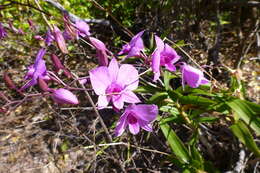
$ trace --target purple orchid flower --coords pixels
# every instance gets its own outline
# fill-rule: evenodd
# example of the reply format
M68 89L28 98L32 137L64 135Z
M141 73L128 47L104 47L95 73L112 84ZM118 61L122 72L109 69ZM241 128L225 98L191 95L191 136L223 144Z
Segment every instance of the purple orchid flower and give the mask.
M38 78L41 78L45 80L50 80L49 76L47 75L47 71L45 63L46 62L42 59L46 52L46 49L42 48L41 48L38 53L35 60L34 64L28 67L28 71L25 77L25 80L30 79L32 79L28 82L23 86L22 86L21 90L24 90L29 87L32 86L36 85L38 82Z
M164 66L170 71L175 71L176 69L177 68L173 65L180 59L180 57L173 48L168 45L169 44L164 44L162 40L157 36L155 36L156 45L157 47L153 53L152 56L152 69L154 73L154 81L158 80L160 76L160 66Z
M90 31L89 33L90 28L89 26L85 21L81 20L77 20L75 23L75 25L78 30L78 35L80 35L82 37L90 36Z
M100 66L107 66L108 64L108 59L106 51L107 53L107 49L104 43L101 41L93 37L89 37L89 39L91 43L96 49L96 56L98 57L98 61Z
M201 85L209 83L209 81L204 77L203 72L198 69L195 68L182 62L180 68L181 68L182 76L182 82L183 88L186 82L190 87L195 88L199 87L199 85Z
M118 54L118 55L127 54L126 58L131 57L139 57L141 56L141 52L144 48L143 40L142 40L141 36L143 35L144 31L142 31L140 32L131 39L130 43L124 45L122 49Z
M134 94L133 90L137 89L139 81L138 71L135 68L135 67L129 64L124 64L119 67L119 65L115 58L113 58L110 63L108 67L104 66L99 67L90 71L90 80L95 93L99 95L98 100L98 108L101 109L106 107L112 99L114 107L119 110L123 108L124 102L131 103L136 103L140 102L139 98Z
M2 39L7 36L7 33L3 26L1 22L0 23L0 39Z
M152 127L151 122L155 120L157 115L158 115L158 107L155 105L149 105L143 104L137 105L134 104L130 105L126 108L124 113L121 116L115 130L115 135L120 137L125 130L127 126L128 126L131 133L135 135L139 133L140 129L140 127L145 130L150 132L152 131Z
M53 91L52 95L52 99L56 102L60 104L79 104L79 102L76 96L70 91L66 89L62 88L58 89L57 89Z

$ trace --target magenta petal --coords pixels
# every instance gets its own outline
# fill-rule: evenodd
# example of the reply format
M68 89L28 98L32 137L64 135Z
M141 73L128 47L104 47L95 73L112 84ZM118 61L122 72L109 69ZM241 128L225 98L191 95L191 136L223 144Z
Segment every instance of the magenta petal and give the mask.
M126 88L124 89L133 90L137 89L139 81L138 71L136 69L133 65L125 64L123 64L119 69L117 80L117 83L122 86L126 86Z
M112 82L116 81L119 70L119 66L118 63L114 57L110 62L109 66L108 67L109 72Z
M201 81L203 77L203 73L199 70L193 67L188 65L185 65L181 68L183 68L183 75L182 73L183 77L183 78L188 85L193 88L195 88L199 86Z
M155 39L157 48L160 52L161 51L164 49L164 43L161 39L161 38L155 35Z
M115 129L115 134L117 137L122 135L126 128L127 124L127 115L129 114L125 113L120 117L118 124L117 122L117 125Z
M140 53L141 49L137 47L132 47L129 52L127 56L126 57L126 58L133 57L137 57L141 55Z
M90 35L89 29L90 30L89 26L86 22L82 20L78 20L78 22L77 20L75 24L76 26L79 31L80 36L85 37Z
M203 77L202 81L201 79L201 84L208 84L210 82L205 78Z
M108 68L104 66L100 66L102 67L99 67L90 71L89 70L90 79L92 86L94 90L97 95L105 94L105 92L108 87L111 83L110 77L109 74Z
M126 45L123 45L122 50L117 54L120 55L125 54L129 52L131 48L132 47L128 44L124 44Z
M170 71L176 71L176 68L173 64L169 63L167 64L165 64L166 69L168 69Z
M127 90L128 91L124 91L123 96L124 94L124 101L128 103L137 103L141 102L139 98L135 95L136 94L131 91Z
M136 118L137 116L139 120L140 119L144 121L150 122L154 120L155 120L155 119L158 114L158 107L155 105L148 105L144 104L141 104L137 105L132 105L132 111L136 114Z
M131 40L129 44L131 47L137 47L141 49L145 48L144 47L143 42L141 36L143 35L144 31L142 31L140 32L134 36Z
M155 76L154 77L154 81L158 80L160 75L160 50L155 50L152 55L152 71L153 71Z
M131 133L135 135L139 133L140 129L140 126L138 122L137 122L133 124L130 124L129 122L129 129Z

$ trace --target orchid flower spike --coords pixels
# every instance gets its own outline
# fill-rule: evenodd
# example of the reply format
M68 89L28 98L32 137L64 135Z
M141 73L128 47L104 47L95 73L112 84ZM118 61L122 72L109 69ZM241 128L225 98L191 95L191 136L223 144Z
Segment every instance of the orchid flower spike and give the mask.
M160 76L160 66L164 66L170 71L175 71L176 69L175 65L173 64L176 63L180 58L180 57L172 47L167 44L163 43L163 42L159 37L155 35L156 46L157 46L155 50L152 55L152 69L154 73L154 81L158 80Z
M100 66L107 66L108 64L108 57L106 51L107 53L107 49L104 43L101 41L93 37L89 37L89 39L91 43L96 49L96 56L98 57L98 61Z
M36 55L36 59L34 63L34 64L28 67L28 71L25 77L25 80L30 79L32 79L28 82L23 86L22 86L21 90L23 90L31 86L33 86L37 84L38 80L38 78L41 78L45 80L50 80L50 78L47 74L47 70L46 68L45 61L42 59L46 52L46 49L42 48L38 51L37 57Z
M155 120L157 115L158 115L158 107L155 105L138 104L140 105L131 104L133 105L129 105L125 110L125 111L121 116L115 130L115 135L120 137L125 130L127 126L129 127L129 131L133 134L135 135L139 133L140 129L140 127L145 130L151 132L152 132L152 127L151 123Z
M129 43L124 45L122 49L118 54L118 55L127 54L126 58L131 57L139 57L141 56L141 52L144 48L144 44L142 38L141 38L144 32L145 31L142 31L140 32L132 38L130 42Z
M191 66L186 64L187 63L182 62L180 66L182 75L182 82L183 88L186 83L191 87L194 88L200 87L198 86L209 83L209 81L204 77L203 72L198 69L195 68Z
M57 89L53 91L52 95L51 95L53 100L59 104L79 104L79 102L76 96L70 91L66 89L60 88L61 89Z
M0 39L2 39L7 36L7 33L3 26L1 22L0 23Z
M98 99L98 108L100 109L104 108L108 105L111 100L115 108L119 110L123 108L124 102L131 103L136 103L140 102L139 98L134 94L133 90L137 89L139 81L138 71L135 68L135 67L129 64L124 64L119 67L119 65L115 58L113 58L110 63L108 67L104 66L98 67L94 69L89 72L90 76L90 80L95 93L99 96Z

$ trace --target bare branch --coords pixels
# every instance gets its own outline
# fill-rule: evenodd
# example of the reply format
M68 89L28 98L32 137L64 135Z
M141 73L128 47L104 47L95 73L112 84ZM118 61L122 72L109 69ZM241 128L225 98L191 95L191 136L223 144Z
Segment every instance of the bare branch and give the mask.
M88 23L94 23L104 25L106 26L111 25L109 21L104 19L82 19L79 17L71 13L67 10L59 3L52 0L45 0L43 1L47 2L58 9L63 13L67 14L69 17L69 18L72 22L76 22L78 20L83 20Z

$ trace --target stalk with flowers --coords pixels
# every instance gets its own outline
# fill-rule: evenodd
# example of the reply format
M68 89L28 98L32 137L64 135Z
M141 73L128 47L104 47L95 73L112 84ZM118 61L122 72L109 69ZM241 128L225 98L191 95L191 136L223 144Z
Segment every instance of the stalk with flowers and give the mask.
M260 135L260 128L259 114L259 105L241 99L232 95L229 89L221 88L215 84L216 80L211 75L205 76L205 70L184 61L178 49L155 33L151 39L156 43L150 48L145 47L142 37L147 30L141 31L131 38L129 43L125 44L119 52L113 52L108 49L105 43L92 35L90 26L84 20L71 21L65 13L63 20L65 25L61 26L49 24L45 36L35 34L34 38L45 43L39 49L33 64L29 66L24 76L23 85L17 86L6 73L4 80L8 88L21 95L22 100L9 100L7 95L1 92L0 97L5 101L0 110L6 116L22 104L36 98L51 98L56 105L79 105L87 101L77 97L84 92L88 97L100 120L110 143L116 140L120 140L122 136L140 135L140 133L154 134L155 129L159 128L164 137L167 144L171 150L165 152L171 162L179 166L181 170L188 172L217 172L217 168L202 155L198 144L204 142L202 123L211 123L221 119L210 115L217 112L225 116L233 115L230 128L234 135L256 155L260 155L257 145L253 139L252 134ZM84 41L96 50L96 56L97 66L86 72L87 76L79 77L63 64L59 57L53 52L53 48L58 49L64 55L69 53L68 45L80 41ZM111 134L108 129L113 127L107 127L99 113L100 109L112 109L118 116L114 118L115 123ZM173 128L174 124L185 125L192 134L185 141L181 140ZM7 39L9 34L0 22L0 39ZM121 170L125 171L126 165L122 163L123 158L117 154ZM38 93L30 93L30 88L39 88ZM29 20L30 27L36 28L33 22ZM53 63L48 66L46 64L47 59ZM79 87L73 87L77 81ZM179 84L172 84L179 79ZM71 78L73 82L66 82ZM235 85L230 88L237 89ZM45 55L50 53L50 57Z

